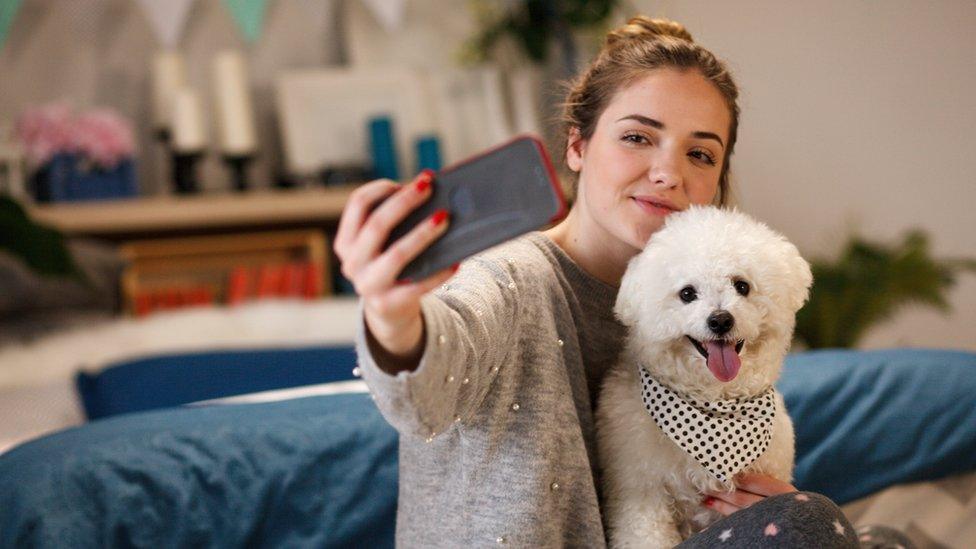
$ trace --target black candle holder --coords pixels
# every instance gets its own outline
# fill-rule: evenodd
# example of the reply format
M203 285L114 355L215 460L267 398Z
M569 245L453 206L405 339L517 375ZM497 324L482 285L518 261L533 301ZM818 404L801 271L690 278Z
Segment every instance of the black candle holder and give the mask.
M240 192L246 191L249 186L247 175L247 167L254 158L254 155L231 155L225 154L221 157L231 171L231 175L234 189Z
M203 157L203 153L199 151L195 152L176 151L174 150L172 155L173 167L173 179L175 192L179 194L191 194L199 192L199 187L196 170L197 162Z

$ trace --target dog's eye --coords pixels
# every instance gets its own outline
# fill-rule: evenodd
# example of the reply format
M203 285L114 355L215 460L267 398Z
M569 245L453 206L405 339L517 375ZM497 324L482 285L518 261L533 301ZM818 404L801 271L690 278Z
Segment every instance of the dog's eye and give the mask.
M740 295L745 296L749 294L750 290L750 286L748 282L742 280L738 280L734 282L734 286L736 290Z
M697 293L694 287L690 286L686 286L679 291L679 298L685 303L689 303L697 299Z

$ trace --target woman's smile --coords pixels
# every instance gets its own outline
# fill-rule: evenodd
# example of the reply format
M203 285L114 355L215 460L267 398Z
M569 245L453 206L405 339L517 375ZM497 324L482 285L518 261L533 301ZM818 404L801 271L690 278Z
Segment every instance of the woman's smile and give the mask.
M630 197L631 200L643 211L649 214L663 217L675 212L685 209L677 207L672 201L662 198L644 195Z

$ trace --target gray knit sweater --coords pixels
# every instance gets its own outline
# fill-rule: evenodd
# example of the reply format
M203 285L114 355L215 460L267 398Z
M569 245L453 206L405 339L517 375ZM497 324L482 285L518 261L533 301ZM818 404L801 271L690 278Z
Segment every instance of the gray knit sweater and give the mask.
M400 432L400 481L396 541L401 547L481 547L501 544L516 547L604 547L605 541L599 506L594 412L600 380L619 354L625 331L611 313L617 289L588 275L545 235L536 231L466 260L449 283L421 300L426 329L426 348L417 370L392 376L378 368L369 350L362 318L356 343L360 368L382 414Z

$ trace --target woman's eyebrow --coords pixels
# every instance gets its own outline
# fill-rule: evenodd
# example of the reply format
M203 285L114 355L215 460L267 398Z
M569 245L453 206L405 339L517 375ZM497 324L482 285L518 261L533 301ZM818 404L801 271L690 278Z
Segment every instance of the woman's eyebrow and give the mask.
M638 114L632 114L618 119L617 122L625 120L633 120L656 129L663 130L665 129L665 125L660 121ZM701 131L692 132L693 137L701 139L712 139L716 141L724 148L724 144L721 138L716 133Z

